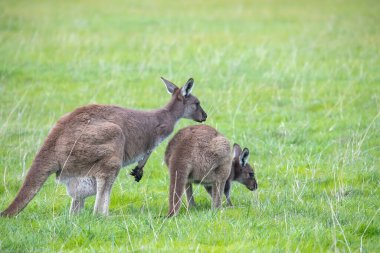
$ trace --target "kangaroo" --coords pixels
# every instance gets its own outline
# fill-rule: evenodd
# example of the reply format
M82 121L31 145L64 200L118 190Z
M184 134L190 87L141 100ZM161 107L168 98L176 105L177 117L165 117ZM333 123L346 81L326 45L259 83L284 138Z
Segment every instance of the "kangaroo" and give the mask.
M56 173L57 181L66 184L68 193L72 199L70 214L77 213L83 208L86 197L96 195L94 213L108 215L111 188L121 168L134 163L138 163L132 173L136 181L141 180L143 173L143 169L152 151L167 137L171 134L176 123L181 118L191 119L198 122L206 121L207 115L200 105L199 99L190 94L195 82L191 77L182 88L178 88L175 84L161 77L166 86L167 90L172 96L169 102L164 108L148 111L142 111L123 108L116 106L95 104L81 107L59 119L48 135L42 146L38 152L27 174L24 182L16 197L7 209L0 214L0 216L13 216L19 214L37 193L50 175Z
M182 129L170 140L165 153L165 162L168 167L170 176L169 203L169 208L168 217L172 216L177 214L180 208L181 198L185 188L189 207L194 206L195 202L193 196L192 183L202 184L205 188L212 198L212 208L219 208L221 205L221 199L223 191L226 197L228 205L232 206L230 198L230 190L232 181L237 181L245 185L249 190L253 191L258 187L253 169L248 163L249 151L246 147L242 150L238 144L233 144L233 153L232 155L229 141L215 129L206 125L196 125L187 127Z

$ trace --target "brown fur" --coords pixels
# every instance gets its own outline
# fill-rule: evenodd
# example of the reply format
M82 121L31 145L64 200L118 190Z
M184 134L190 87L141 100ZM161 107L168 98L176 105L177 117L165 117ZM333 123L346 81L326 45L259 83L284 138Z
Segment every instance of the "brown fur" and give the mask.
M168 104L161 109L149 111L139 111L108 105L90 105L82 107L63 117L55 124L35 158L23 184L15 199L6 210L2 212L0 216L12 216L18 214L29 202L39 190L50 174L56 173L58 181L65 183L69 194L72 198L71 213L79 212L83 205L86 197L96 194L96 200L93 212L107 215L111 189L114 181L118 174L121 167L138 162L138 166L133 170L139 175L135 175L136 181L141 180L142 170L151 153L159 143L171 133L177 121L181 118L188 118L200 122L205 120L207 115L199 105L198 99L190 94L194 79L190 79L183 88L179 89L171 82L162 78L172 96Z
M192 183L201 183L212 197L212 208L219 208L221 205L221 198L224 192L227 198L228 205L232 205L230 198L230 187L232 181L237 181L247 186L248 189L253 190L257 189L257 184L252 167L247 162L249 153L248 149L241 150L240 145L234 144L232 154L229 141L212 127L205 125L188 126L182 129L172 138L167 147L165 154L165 162L168 166L170 177L169 202L169 209L168 216L172 216L178 213L181 201L181 197L185 189L189 206L195 205L192 189Z

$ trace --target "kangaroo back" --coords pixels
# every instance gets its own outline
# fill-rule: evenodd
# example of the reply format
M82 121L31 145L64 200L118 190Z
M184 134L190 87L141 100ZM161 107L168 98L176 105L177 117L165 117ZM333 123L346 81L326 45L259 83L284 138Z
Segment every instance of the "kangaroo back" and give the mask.
M58 170L58 164L54 160L53 148L51 144L51 139L48 138L38 153L33 162L32 165L27 174L23 184L16 197L6 210L0 213L0 216L10 217L16 215L23 210L26 206L33 198L38 192L44 183L50 175ZM55 134L53 133L51 136Z

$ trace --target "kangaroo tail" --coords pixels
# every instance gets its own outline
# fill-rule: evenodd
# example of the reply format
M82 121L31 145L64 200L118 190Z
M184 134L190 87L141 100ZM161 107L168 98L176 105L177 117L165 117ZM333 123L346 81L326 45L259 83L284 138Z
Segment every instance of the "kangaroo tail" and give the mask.
M23 184L16 197L6 210L0 213L0 216L9 217L16 215L23 210L26 206L33 198L38 192L44 183L51 174L55 172L55 170L53 170L54 166L49 160L52 158L46 155L46 150L41 150L37 155L30 168L27 174Z

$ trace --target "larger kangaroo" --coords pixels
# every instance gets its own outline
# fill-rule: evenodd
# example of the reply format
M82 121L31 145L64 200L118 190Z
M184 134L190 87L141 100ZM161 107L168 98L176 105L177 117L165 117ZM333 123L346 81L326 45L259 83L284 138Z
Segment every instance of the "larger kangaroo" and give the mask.
M54 126L36 156L27 174L24 182L16 197L7 209L0 214L2 216L10 216L17 215L31 200L37 193L50 175L56 173L58 181L66 184L68 193L72 198L70 213L77 213L83 208L86 197L97 194L93 213L108 215L111 189L121 167L137 162L138 164L131 174L135 176L136 182L141 179L144 166L155 147L171 134L176 123L181 118L186 118L201 122L206 121L207 115L201 107L198 99L190 94L193 87L194 80L190 78L182 88L178 88L175 84L161 77L164 82L168 91L172 96L168 104L160 109L148 111L139 111L108 105L90 105L79 108L69 114L62 117Z

